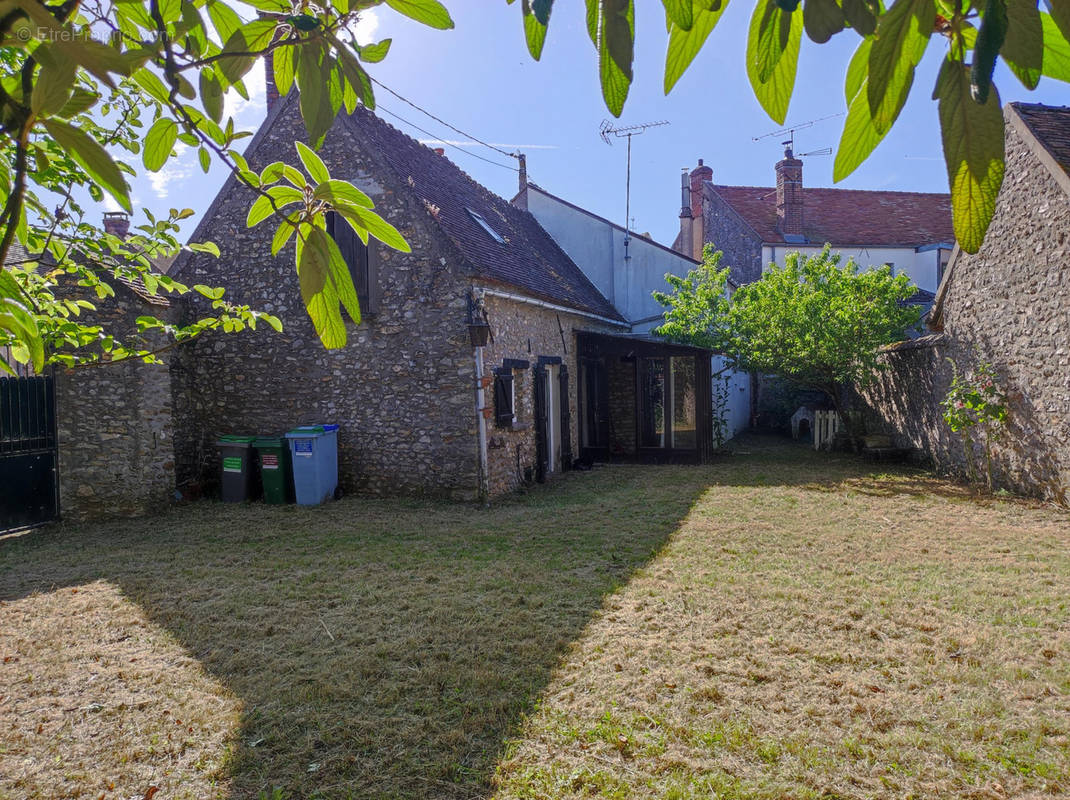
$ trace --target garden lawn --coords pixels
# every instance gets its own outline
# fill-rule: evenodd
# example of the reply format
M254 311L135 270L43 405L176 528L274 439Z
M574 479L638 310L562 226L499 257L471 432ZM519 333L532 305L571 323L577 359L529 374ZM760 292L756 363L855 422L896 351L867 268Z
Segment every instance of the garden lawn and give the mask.
M984 798L1066 796L1070 783L1070 516L1028 502L973 499L961 488L912 470L892 471L754 436L737 442L737 455L709 467L602 466L482 510L460 505L351 498L316 510L195 504L154 519L87 527L62 527L0 542L0 798L78 797L126 800L159 785L157 798L470 797Z

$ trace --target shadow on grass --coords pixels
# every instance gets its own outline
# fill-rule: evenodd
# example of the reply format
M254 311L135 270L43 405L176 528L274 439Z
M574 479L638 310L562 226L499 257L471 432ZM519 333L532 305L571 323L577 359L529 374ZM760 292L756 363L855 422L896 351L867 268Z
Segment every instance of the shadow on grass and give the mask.
M0 543L0 600L100 580L111 582L169 632L243 703L243 720L226 770L234 798L255 798L281 786L281 797L367 797L454 798L487 796L496 760L545 686L559 660L612 591L655 555L709 485L710 470L696 467L607 467L579 474L484 510L455 505L351 498L317 510L198 503L155 519L58 529Z

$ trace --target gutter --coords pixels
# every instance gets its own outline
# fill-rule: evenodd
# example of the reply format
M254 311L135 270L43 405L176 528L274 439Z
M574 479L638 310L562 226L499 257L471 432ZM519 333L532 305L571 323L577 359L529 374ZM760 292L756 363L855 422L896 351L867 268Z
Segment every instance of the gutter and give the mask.
M475 290L481 292L485 295L527 304L553 311L581 316L619 327L630 328L630 323L623 321L576 309L535 299L522 295L515 294L485 287L476 286Z

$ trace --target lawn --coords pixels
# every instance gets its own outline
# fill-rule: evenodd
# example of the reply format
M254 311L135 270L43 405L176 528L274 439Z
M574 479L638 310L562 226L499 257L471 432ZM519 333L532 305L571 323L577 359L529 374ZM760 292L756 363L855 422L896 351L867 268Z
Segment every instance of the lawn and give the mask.
M916 471L893 471L756 437L737 442L737 455L709 467L602 466L482 510L457 505L350 498L314 511L198 504L155 519L49 531L0 542L0 797L131 798L159 785L157 798L466 797L986 798L1066 796L1070 791L1070 516L1028 502L973 499L961 488Z

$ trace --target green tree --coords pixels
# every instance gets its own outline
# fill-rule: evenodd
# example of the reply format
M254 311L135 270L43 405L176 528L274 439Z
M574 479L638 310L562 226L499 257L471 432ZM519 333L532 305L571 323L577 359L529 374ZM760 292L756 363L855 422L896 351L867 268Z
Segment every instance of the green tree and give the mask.
M1004 171L1004 131L999 95L991 81L996 61L1001 58L1026 89L1035 89L1042 75L1070 82L1070 0L987 0L856 0L756 0L747 38L745 70L759 103L776 122L784 123L793 92L803 34L817 45L850 28L862 39L847 68L845 84L846 119L835 160L834 177L838 181L850 174L869 156L895 123L912 89L917 68L933 37L941 38L947 53L934 82L933 97L937 102L957 240L965 252L976 252L990 223ZM635 0L585 0L587 29L598 55L598 69L605 104L614 115L620 116L632 81L636 17ZM664 70L664 91L668 93L695 59L728 6L729 0L662 0L668 40ZM555 0L521 0L525 34L532 57L540 58Z
M783 268L772 264L758 281L739 288L726 300L727 271L717 269L720 255L707 246L702 264L684 278L668 277L673 291L654 295L667 308L666 321L657 331L674 339L709 347L727 356L739 369L777 375L801 387L820 391L827 395L847 425L852 426L852 418L844 403L845 386L865 387L880 370L879 349L884 345L898 341L919 321L919 309L904 302L917 291L906 275L893 276L888 266L861 271L852 260L843 266L827 245L820 253L805 258L797 252L787 254Z
M138 359L155 362L159 351L211 329L233 332L262 321L280 329L277 318L225 300L222 288L183 285L154 270L156 262L179 252L177 221L194 213L173 208L166 220L147 219L129 239L111 236L87 219L78 199L84 192L97 201L108 195L123 209L132 211L127 176L164 169L179 144L196 149L203 170L219 160L258 195L249 212L249 226L273 216L277 227L274 252L295 238L295 263L306 308L325 347L341 347L346 339L342 310L359 322L357 296L336 244L326 233L326 214L334 210L365 241L372 235L393 248L409 249L402 236L374 212L370 198L348 183L332 178L313 151L300 145L297 154L304 170L279 161L256 174L234 146L252 131L240 131L225 114L224 95L230 89L248 98L243 78L264 57L272 55L275 82L283 95L296 85L309 140L317 149L342 107L351 113L359 102L374 108L371 79L364 67L386 57L390 40L361 47L350 32L359 14L384 0L250 0L243 5L222 0L57 0L0 0L0 186L4 197L0 220L0 353L39 369L50 362L77 365ZM213 314L183 327L149 315L137 320L138 332L127 340L93 320L96 302L107 299L121 280L134 281L151 293L197 291L214 301ZM395 10L436 28L453 27L448 11L436 0L385 0ZM218 254L215 244L202 242L188 248ZM236 9L255 8L255 18L243 19ZM0 368L12 371L7 357L0 357ZM136 334L157 333L155 344Z

